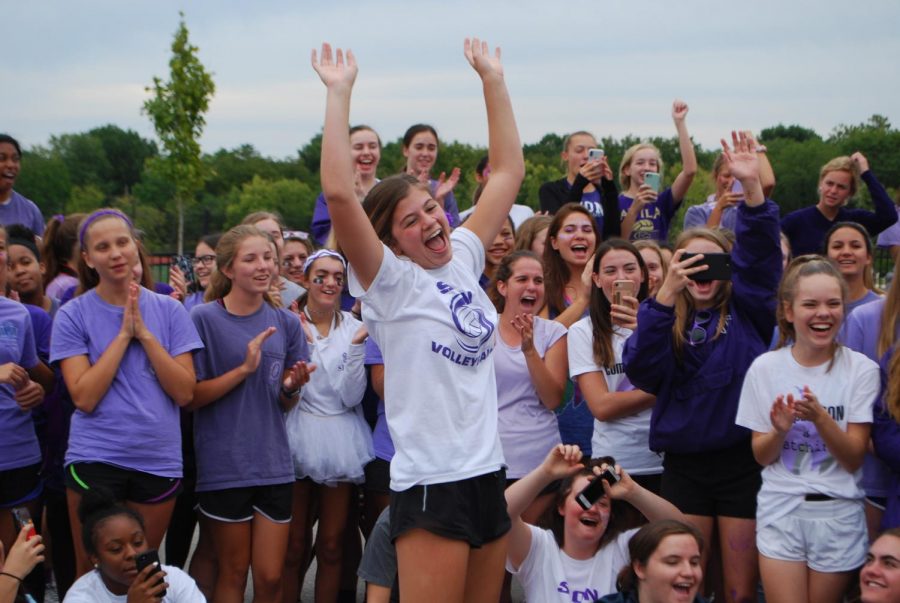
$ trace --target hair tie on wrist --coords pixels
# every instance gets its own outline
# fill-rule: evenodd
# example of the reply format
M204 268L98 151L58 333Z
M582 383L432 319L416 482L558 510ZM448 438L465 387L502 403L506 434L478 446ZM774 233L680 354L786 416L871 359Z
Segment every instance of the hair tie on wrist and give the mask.
M0 571L0 576L7 576L12 578L16 580L20 583L22 583L23 579L13 574L8 572L4 572Z

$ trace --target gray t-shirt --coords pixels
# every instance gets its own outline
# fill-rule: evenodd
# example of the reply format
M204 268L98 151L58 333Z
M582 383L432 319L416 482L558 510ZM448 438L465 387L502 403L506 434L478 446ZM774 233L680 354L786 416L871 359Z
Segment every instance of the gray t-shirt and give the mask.
M390 507L386 507L379 516L366 543L366 547L357 572L358 576L366 582L387 588L391 588L391 602L399 601L399 590L397 580L397 564L396 551L390 537Z
M284 368L302 360L309 360L309 351L299 318L286 310L276 309L265 303L253 314L244 317L230 314L219 300L193 307L191 317L206 347L193 356L198 381L211 379L230 371L244 362L248 342L270 326L276 326L276 332L263 342L261 360L257 370L224 396L197 411L194 420L194 436L198 469L197 491L212 491L231 488L293 483L294 474L280 399Z

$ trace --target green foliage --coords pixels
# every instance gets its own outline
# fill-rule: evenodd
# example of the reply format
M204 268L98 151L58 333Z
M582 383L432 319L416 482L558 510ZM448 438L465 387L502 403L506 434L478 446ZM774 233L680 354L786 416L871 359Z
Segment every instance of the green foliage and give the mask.
M24 154L22 161L23 167L16 181L16 189L27 197L33 200L38 204L45 216L66 212L72 188L72 184L67 167L61 159L51 153L49 149L38 147L34 147Z
M76 185L72 187L70 198L66 206L66 213L74 213L83 212L88 213L103 206L105 195L98 187L92 184L82 186Z
M162 143L164 154L160 167L175 185L175 198L178 209L178 228L177 247L180 254L183 246L184 208L193 201L210 174L202 160L199 140L205 125L205 114L215 90L215 86L211 76L197 57L198 48L190 44L188 31L183 14L171 46L170 79L167 83L157 77L153 77L153 86L146 89L154 95L143 104L144 112L149 116Z
M776 139L784 139L791 140L802 143L813 140L821 140L821 138L814 130L797 125L786 126L780 123L779 125L761 130L758 140L763 141L767 144Z
M308 228L318 192L305 183L290 179L267 180L259 176L254 176L251 182L244 184L239 191L233 190L230 196L230 201L225 208L225 227L229 228L239 223L249 213L260 210L275 211L281 214L288 229Z

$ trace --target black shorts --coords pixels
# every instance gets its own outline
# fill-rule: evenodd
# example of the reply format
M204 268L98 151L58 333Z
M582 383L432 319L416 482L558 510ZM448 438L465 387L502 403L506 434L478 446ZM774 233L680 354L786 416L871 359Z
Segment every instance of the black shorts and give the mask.
M365 490L381 494L390 494L390 462L379 458L375 458L365 466Z
M260 486L253 486L201 492L197 493L199 510L206 516L217 521L233 523L251 521L255 513L259 513L274 523L290 523L292 516L293 481L289 483Z
M139 471L126 469L104 463L75 462L65 467L65 484L67 488L81 494L91 489L102 488L108 491L116 500L133 502L140 504L158 504L174 498L179 494L182 488L182 478L163 477Z
M466 541L471 547L478 548L501 537L511 529L511 523L507 510L504 489L506 482L504 469L487 474L454 482L414 486L402 492L391 491L390 512L391 540L395 540L404 533L413 529L422 529L445 538Z
M43 482L40 477L41 463L23 467L0 471L0 508L11 508L23 505L36 499L43 493Z
M661 492L662 474L634 475L629 474L633 481L647 490L658 496Z
M662 478L662 496L674 504L685 514L714 517L721 516L738 518L755 519L757 495L761 486L761 468L755 460L748 442L724 450L691 454L680 454L666 453Z
M549 484L542 489L538 494L536 498L550 494L556 494L562 484L562 480L554 480ZM523 478L510 478L506 480L505 488L507 489L518 481Z

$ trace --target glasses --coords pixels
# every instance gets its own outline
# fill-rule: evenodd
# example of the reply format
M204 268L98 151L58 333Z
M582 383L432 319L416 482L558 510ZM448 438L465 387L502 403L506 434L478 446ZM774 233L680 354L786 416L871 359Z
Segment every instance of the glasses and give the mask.
M204 256L195 257L191 259L192 265L196 266L201 264L205 266L211 266L214 264L216 257L215 255L202 255Z
M695 314L693 326L689 332L689 339L690 345L695 346L703 344L707 341L708 334L707 327L712 319L712 314L710 311L702 310Z

